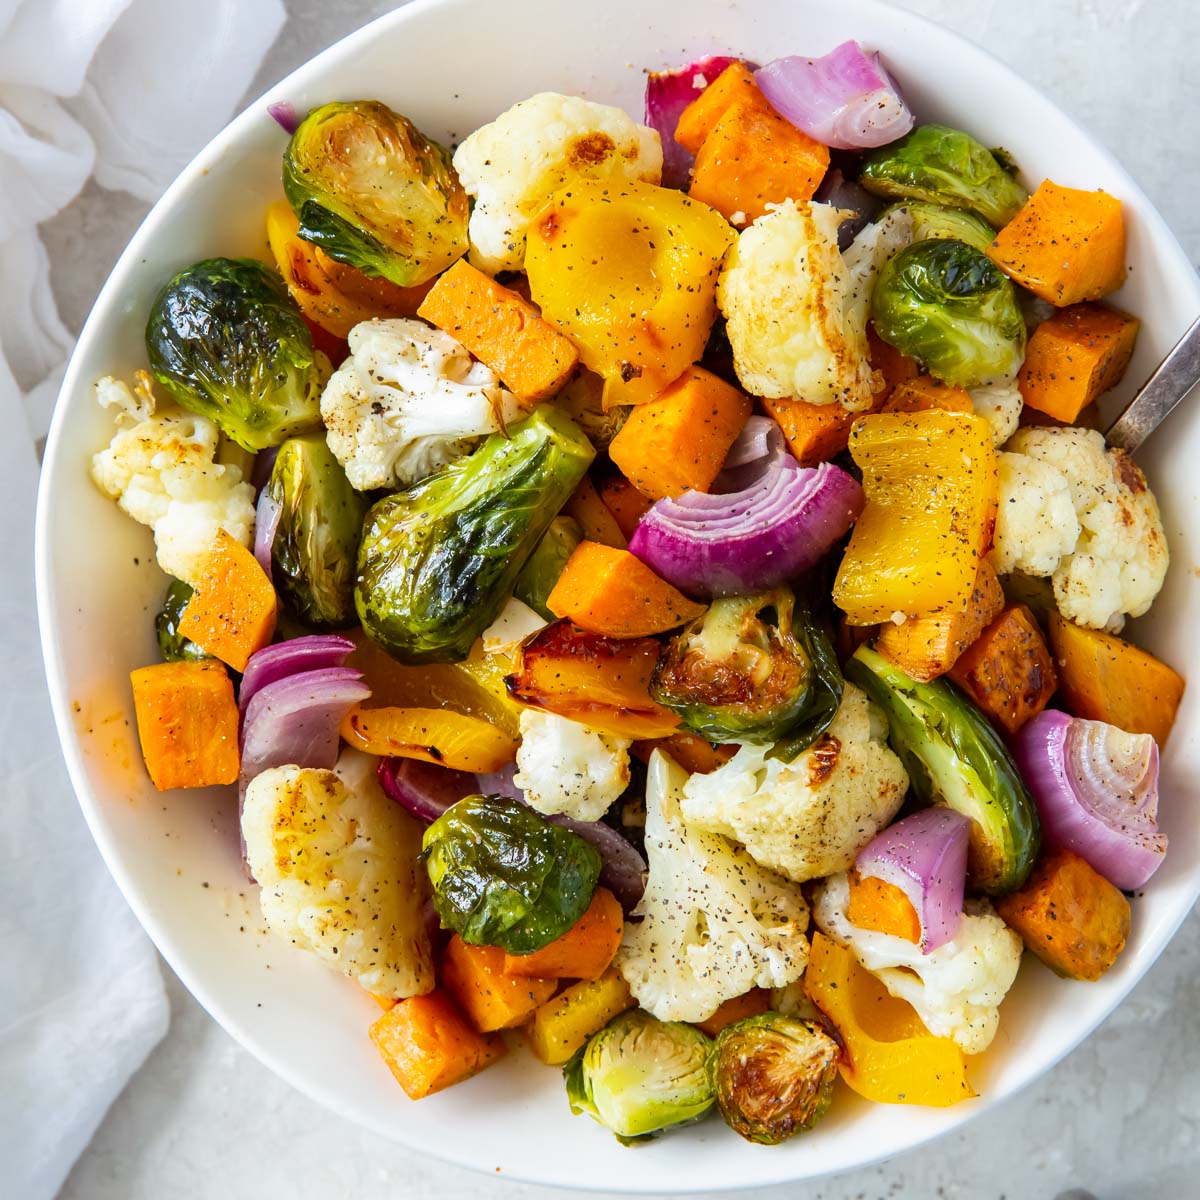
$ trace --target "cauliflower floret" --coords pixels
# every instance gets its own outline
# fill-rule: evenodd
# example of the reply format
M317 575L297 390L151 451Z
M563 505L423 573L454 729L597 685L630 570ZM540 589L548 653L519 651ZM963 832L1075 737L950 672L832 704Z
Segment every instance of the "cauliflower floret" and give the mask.
M857 928L848 919L849 887L845 873L828 878L818 892L813 918L822 932L851 950L863 967L877 976L891 994L910 1003L932 1035L951 1038L968 1054L978 1054L990 1045L999 1022L998 1007L1016 978L1022 953L1021 937L1008 928L986 900L968 901L956 937L927 955L917 946L896 936Z
M589 822L599 820L630 783L629 752L631 740L593 730L582 724L556 714L527 709L520 716L521 741L516 757L518 772L514 777L514 784L523 791L530 806L547 815L564 814L574 819Z
M843 257L850 278L844 306L845 321L849 326L865 335L874 283L881 269L890 258L911 243L913 236L913 221L908 209L898 208L888 212L881 220L865 225L845 250Z
M519 418L523 409L489 368L475 361L454 338L415 319L375 319L355 325L348 338L351 355L328 381L321 399L321 413L327 429L328 446L342 465L352 486L360 491L407 486L476 449L480 438Z
M247 547L254 532L254 491L237 466L215 462L219 449L219 433L212 421L171 404L157 406L145 375L138 381L137 396L124 384L108 376L96 383L97 399L104 407L117 409L118 430L108 448L92 456L91 477L98 488L116 501L127 514L154 531L157 562L164 572L194 585L203 560L219 528Z
M601 179L660 183L663 155L658 133L636 123L621 109L557 93L542 92L520 102L464 139L452 158L464 188L475 200L469 223L470 262L487 273L523 269L528 224L554 192L576 179Z
M847 682L840 709L828 730L810 749L789 763L767 757L771 747L744 745L730 761L708 775L692 775L683 790L681 811L688 828L718 833L740 842L757 862L798 882L848 869L858 851L896 815L908 786L907 775L898 757L886 746L887 724L862 690Z
M248 864L260 887L260 906L269 929L351 977L373 994L399 999L432 991L435 982L431 950L422 912L428 889L425 871L418 865L422 827L384 794L377 781L374 759L347 749L333 771L288 765L270 769L256 776L247 788L241 822Z
M1017 430L1024 401L1016 381L982 385L968 390L976 415L984 418L990 426L993 443L996 447L1003 446Z
M727 321L727 331L739 380L754 395L778 399L798 397L815 404L841 403L848 411L869 408L877 382L868 358L865 329L870 265L883 241L864 242L856 258L857 282L838 248L839 210L817 202L798 205L790 200L775 207L738 236L718 282L718 304Z
M1017 571L1039 577L1051 575L1064 555L1070 554L1078 540L1080 529L1066 478L1053 467L1022 454L1001 452L997 455L999 501L992 549L988 557L998 573L1007 574Z
M662 1020L701 1021L711 1015L720 1004L755 987L785 987L802 976L808 959L808 908L798 887L760 867L741 849L720 836L685 827L680 811L680 795L687 773L660 750L651 757L647 781L646 847L649 867L648 885L637 911L641 922L628 922L615 963L642 1007Z
M1120 630L1126 617L1146 613L1161 587L1169 564L1169 555L1157 503L1136 463L1121 449L1107 449L1102 435L1094 430L1067 428L1032 428L1019 431L1008 443L1008 453L1000 455L1000 501L992 563L1000 573L1016 570L1035 576L1051 576L1058 609L1067 618L1087 627Z

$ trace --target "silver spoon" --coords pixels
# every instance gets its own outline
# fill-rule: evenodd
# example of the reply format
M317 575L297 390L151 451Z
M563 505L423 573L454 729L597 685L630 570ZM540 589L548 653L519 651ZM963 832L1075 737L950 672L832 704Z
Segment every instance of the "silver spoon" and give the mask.
M1200 316L1190 326L1131 402L1106 432L1108 444L1133 453L1200 381Z

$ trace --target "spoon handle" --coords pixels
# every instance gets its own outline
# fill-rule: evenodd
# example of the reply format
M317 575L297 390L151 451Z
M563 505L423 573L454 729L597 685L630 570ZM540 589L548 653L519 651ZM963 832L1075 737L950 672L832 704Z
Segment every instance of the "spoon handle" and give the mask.
M1133 453L1200 381L1200 316L1190 326L1146 383L1106 433L1107 442L1111 445Z

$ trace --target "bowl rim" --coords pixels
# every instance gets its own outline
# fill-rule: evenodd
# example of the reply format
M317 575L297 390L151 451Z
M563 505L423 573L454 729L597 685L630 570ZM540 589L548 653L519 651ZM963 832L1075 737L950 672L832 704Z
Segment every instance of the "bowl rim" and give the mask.
M202 181L210 163L243 141L267 104L284 99L320 76L328 64L348 59L374 38L391 33L427 11L465 0L412 0L379 16L322 49L272 85L237 113L187 164L145 216L112 267L89 312L68 361L48 434L39 482L35 524L35 583L42 655L57 733L75 796L100 854L126 901L168 965L209 1016L247 1052L304 1096L341 1117L425 1156L492 1176L499 1169L481 1159L460 1156L425 1144L396 1123L345 1112L334 1090L317 1085L293 1070L288 1059L266 1050L176 951L171 938L122 865L115 840L104 827L70 709L65 664L55 636L55 582L51 531L56 502L52 482L61 470L71 469L60 452L67 408L64 398L81 391L84 349L94 338L128 274L135 271L142 241L171 220L177 199ZM635 1177L592 1184L521 1166L505 1166L503 1178L585 1192L605 1190L648 1195L677 1194L766 1186L831 1177L913 1151L962 1128L1012 1098L1054 1068L1106 1020L1155 963L1200 898L1200 868L1191 875L1189 901L1144 944L1144 969L1117 989L1093 1021L1071 1031L1048 1058L1031 1065L1003 1088L997 1087L968 1106L957 1121L916 1135L902 1147L874 1148L853 1163L797 1175L794 1158L779 1157L779 1168L756 1171L751 1178L674 1187L669 1194L655 1184L640 1185ZM960 41L989 61L1014 94L1047 107L1121 179L1125 195L1135 201L1149 239L1188 281L1196 310L1200 312L1200 277L1176 236L1142 188L1107 147L1044 92L984 46L930 18L905 10L902 17L918 29ZM897 14L887 0L856 0L864 9Z

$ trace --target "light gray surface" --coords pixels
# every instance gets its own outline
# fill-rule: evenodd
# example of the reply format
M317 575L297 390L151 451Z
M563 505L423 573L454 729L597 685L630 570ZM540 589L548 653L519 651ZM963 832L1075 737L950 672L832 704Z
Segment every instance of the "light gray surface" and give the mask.
M1048 1077L967 1131L886 1164L822 1184L755 1194L808 1200L1044 1200L1069 1187L1088 1187L1103 1200L1150 1200L1197 1195L1200 1161L1200 919L1194 913L1158 964L1116 1014ZM69 1200L258 1199L286 1194L297 1199L396 1195L452 1200L484 1194L510 1200L551 1196L546 1189L497 1182L426 1159L350 1126L295 1093L237 1047L171 978L172 1029L109 1115L62 1192ZM986 46L1037 83L1112 149L1157 203L1194 260L1200 260L1200 155L1192 125L1200 111L1200 76L1194 69L1194 47L1200 44L1200 8L1190 0L905 0L901 6L940 20ZM145 213L141 203L91 187L46 229L58 298L66 324L77 329L121 249ZM252 96L332 41L394 5L376 0L289 0L291 20L260 72Z

